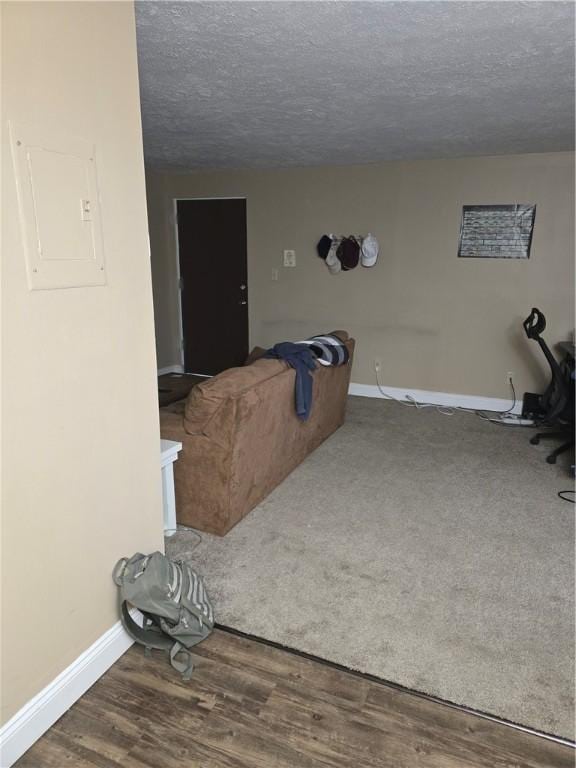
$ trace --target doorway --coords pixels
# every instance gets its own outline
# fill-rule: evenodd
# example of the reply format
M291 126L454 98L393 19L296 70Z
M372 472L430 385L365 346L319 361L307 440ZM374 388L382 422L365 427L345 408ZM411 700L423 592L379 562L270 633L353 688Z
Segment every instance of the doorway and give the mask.
M205 376L214 375L228 368L243 365L248 353L248 301L246 223L246 200L242 198L215 198L211 199L178 199L176 203L184 368L185 372Z

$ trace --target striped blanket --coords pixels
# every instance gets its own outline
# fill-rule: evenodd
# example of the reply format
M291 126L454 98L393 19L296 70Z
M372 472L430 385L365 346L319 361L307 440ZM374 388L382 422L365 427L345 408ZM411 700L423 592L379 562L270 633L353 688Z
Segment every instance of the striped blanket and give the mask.
M332 334L314 336L302 341L294 343L308 345L311 351L317 359L320 364L326 366L337 366L345 364L349 361L349 353L347 348L343 341L337 336Z

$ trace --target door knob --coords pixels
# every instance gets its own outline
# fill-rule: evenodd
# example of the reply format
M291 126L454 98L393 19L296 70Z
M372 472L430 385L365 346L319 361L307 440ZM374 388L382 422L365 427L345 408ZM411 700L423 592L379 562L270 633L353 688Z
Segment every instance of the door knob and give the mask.
M240 286L240 290L244 291L245 289L246 291L246 286L245 284L241 284Z
M241 301L240 304L243 305L247 305L247 301Z

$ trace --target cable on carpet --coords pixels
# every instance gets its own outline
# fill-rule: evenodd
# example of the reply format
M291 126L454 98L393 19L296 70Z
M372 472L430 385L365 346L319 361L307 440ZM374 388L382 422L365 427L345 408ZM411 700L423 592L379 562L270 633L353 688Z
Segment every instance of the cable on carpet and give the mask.
M410 395L406 394L404 399L397 398L384 391L379 380L379 369L375 364L374 368L376 376L377 387L382 397L389 399L408 407L414 407L418 409L433 408L442 415L451 416L457 412L470 413L475 415L484 420L507 427L526 426L533 428L537 424L531 425L518 425L506 423L502 421L502 417L512 413L516 406L517 402L517 396L511 375L509 378L509 382L513 397L512 404L507 410L496 412L488 412L489 416L485 411L456 406L442 406L430 403L420 402Z
M170 537L175 534L190 534L198 539L192 549L177 554L179 559L185 559L191 557L193 553L203 541L202 536L197 531L184 526L179 525L175 528L169 528L164 530L165 537Z
M561 491L557 494L559 498L563 499L563 500L571 503L575 503L575 501L574 497L575 491L573 490L564 490L566 491ZM571 494L572 498L566 496L565 494Z

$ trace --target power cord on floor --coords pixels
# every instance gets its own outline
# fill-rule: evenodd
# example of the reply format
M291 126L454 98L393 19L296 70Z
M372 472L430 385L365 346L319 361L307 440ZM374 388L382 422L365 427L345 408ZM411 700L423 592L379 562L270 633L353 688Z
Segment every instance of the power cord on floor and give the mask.
M458 412L473 414L484 420L504 426L529 426L511 424L502 421L502 418L512 413L516 406L517 400L514 384L511 375L509 378L509 382L513 397L512 405L507 410L498 412L489 412L489 415L484 411L455 406L451 407L422 402L418 401L410 395L406 394L404 399L397 398L384 391L379 379L379 365L375 362L374 367L378 389L383 398L389 399L408 407L414 407L418 409L433 408L442 415L451 416Z
M164 533L165 537L170 537L175 534L180 534L191 535L196 538L196 542L192 549L179 553L178 558L183 560L191 557L195 551L202 542L202 536L195 530L188 528L185 526L178 526L174 528L165 529Z
M574 497L575 491L573 490L567 490L563 491L559 491L557 495L563 500L571 503L575 503L575 501ZM572 498L566 496L566 494L571 494Z

